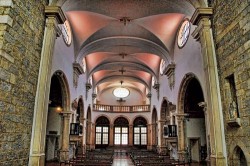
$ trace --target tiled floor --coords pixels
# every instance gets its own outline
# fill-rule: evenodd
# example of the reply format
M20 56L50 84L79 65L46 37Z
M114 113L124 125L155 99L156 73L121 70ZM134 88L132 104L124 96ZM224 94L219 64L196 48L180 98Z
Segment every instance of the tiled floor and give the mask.
M112 166L132 166L134 165L132 161L128 155L125 150L115 150L114 154L114 158Z

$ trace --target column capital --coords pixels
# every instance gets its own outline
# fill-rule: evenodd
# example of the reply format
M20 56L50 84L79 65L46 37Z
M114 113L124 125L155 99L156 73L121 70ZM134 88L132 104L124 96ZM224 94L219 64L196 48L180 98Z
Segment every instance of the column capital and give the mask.
M178 121L184 121L185 118L189 116L189 114L184 113L180 113L175 115L176 116Z
M65 14L64 13L61 8L62 7L56 6L46 6L45 9L45 13L46 17L55 17L58 23L59 24L63 24L66 20Z
M199 26L193 31L192 35L195 39L199 40L200 36L200 31L201 33L203 29L209 29L211 28L211 24L210 19L212 16L213 12L212 8L197 8L191 19L191 21L193 24Z
M197 8L196 10L192 16L190 21L191 21L193 25L199 25L200 21L202 18L206 18L210 19L210 18L213 14L213 9L211 7L208 7L204 8Z
M71 115L75 112L69 111L63 111L59 114L63 117L65 117L70 118L70 114Z

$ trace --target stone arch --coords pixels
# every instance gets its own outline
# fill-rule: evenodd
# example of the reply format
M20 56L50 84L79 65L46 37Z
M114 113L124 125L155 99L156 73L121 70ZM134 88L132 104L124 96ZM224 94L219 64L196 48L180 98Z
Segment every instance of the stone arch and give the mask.
M179 91L178 96L178 107L177 111L178 129L178 150L183 151L187 146L190 153L190 158L195 161L205 161L210 154L210 138L209 134L207 130L209 126L209 124L206 119L205 114L205 109L206 105L204 99L204 92L202 88L201 84L198 78L192 73L187 73L182 80ZM192 130L200 131L196 133L196 137L192 136ZM201 155L199 152L199 150L203 152Z
M119 118L125 118L128 122L129 125L132 125L129 123L131 123L130 119L126 116L122 115L117 115L119 116L114 117L112 122L113 126L115 124L115 120L117 120Z
M240 163L240 158L241 160L243 156L241 155L244 155L246 162L244 166L246 165L250 165L250 155L249 151L245 145L242 141L238 140L237 143L231 143L231 145L229 151L229 164L233 166L236 165L242 166L244 165Z
M68 81L66 75L62 72L64 71L59 70L55 72L52 76L53 78L53 76L57 78L59 81L62 88L62 107L64 110L65 111L69 111L70 109L70 93Z
M134 123L137 118L141 118L145 119L147 125L149 123L148 119L145 117L141 115L136 115L138 116L135 116L131 122L134 124Z
M91 139L91 134L92 126L91 115L92 117L91 113L91 109L89 105L88 107L86 117L86 146L87 150L91 149L91 142L92 144Z
M80 96L78 101L77 108L77 113L78 115L77 120L81 123L83 124L84 120L84 103L83 98L84 97Z
M55 156L60 157L56 154L59 154L60 151L60 156L64 156L66 154L61 153L60 149L67 149L67 147L63 142L62 138L67 134L67 130L69 129L62 127L65 121L65 117L63 115L63 119L62 119L60 114L64 114L64 112L69 112L70 108L70 99L69 88L67 79L65 75L62 71L58 70L52 75L50 84L49 97L49 101L46 119L47 119L47 124L43 125L42 127L46 130L46 135L44 136L46 139L45 147L45 151L46 161L53 160ZM59 137L55 137L55 135L59 135Z
M152 124L152 128L151 132L152 131L151 133L152 137L151 135L152 141L152 149L155 151L157 151L158 139L158 120L157 111L155 107L154 106L152 113L152 122L151 120Z
M167 120L170 115L170 112L168 106L169 108L169 102L166 97L163 97L163 99L161 103L160 118L160 120Z
M103 114L102 114L98 116L97 116L94 121L95 125L98 119L103 117L107 119L109 123L109 126L111 124L111 120L107 115Z
M199 80L195 75L196 74L191 73L187 73L182 80L181 85L180 83L180 88L178 94L178 107L177 112L180 114L184 114L184 102L185 96L187 89L188 86L190 81L193 79L195 79L199 82L200 86L201 84ZM201 86L201 88L203 95L203 99L204 97L204 92L202 88Z
M116 118L115 119L113 125L114 123L114 127L116 125L122 124L120 125L125 125L125 124L129 126L130 122L129 122L128 118L127 118L124 116L120 116Z

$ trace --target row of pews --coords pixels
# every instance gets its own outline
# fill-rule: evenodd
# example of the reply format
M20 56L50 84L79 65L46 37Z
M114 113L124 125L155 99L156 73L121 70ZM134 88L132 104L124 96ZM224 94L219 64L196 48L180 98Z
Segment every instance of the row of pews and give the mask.
M166 155L159 155L157 152L144 149L141 149L130 147L125 149L123 148L122 150L112 148L104 149L99 149L88 151L84 154L82 153L77 155L73 158L66 162L60 164L60 166L66 166L64 165L73 166L112 166L114 156L119 156L121 155L130 157L132 161L135 166L190 166L190 162L184 161L175 160Z
M112 149L108 150L104 150L96 149L98 150L87 151L86 154L79 154L77 155L73 158L68 161L63 163L62 165L77 166L111 166L113 162L114 151Z
M134 149L132 150L130 150L129 154L135 166L189 166L190 164L189 162L176 160L172 159L169 158L171 157L164 155L160 155L157 153L153 151L144 150Z

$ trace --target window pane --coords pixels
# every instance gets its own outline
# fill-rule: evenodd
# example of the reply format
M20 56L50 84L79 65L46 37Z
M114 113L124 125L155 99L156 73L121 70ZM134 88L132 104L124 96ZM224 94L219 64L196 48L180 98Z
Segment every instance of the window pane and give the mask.
M120 133L121 131L120 127L115 127L115 133Z
M140 128L138 127L134 127L134 133L140 133Z
M140 139L139 134L134 134L134 143L135 145L139 145L140 143L139 137Z
M101 132L101 128L103 127L96 127L96 132Z
M120 145L120 134L115 134L115 145Z
M122 127L122 133L128 133L128 128L126 127Z
M141 145L146 145L147 143L147 134L141 134Z
M108 144L108 134L103 134L103 144Z
M103 131L104 133L108 133L108 127L103 127Z
M141 133L147 133L147 127L141 127Z
M128 143L128 134L122 134L122 145L127 145Z
M101 144L101 133L96 133L96 144Z

